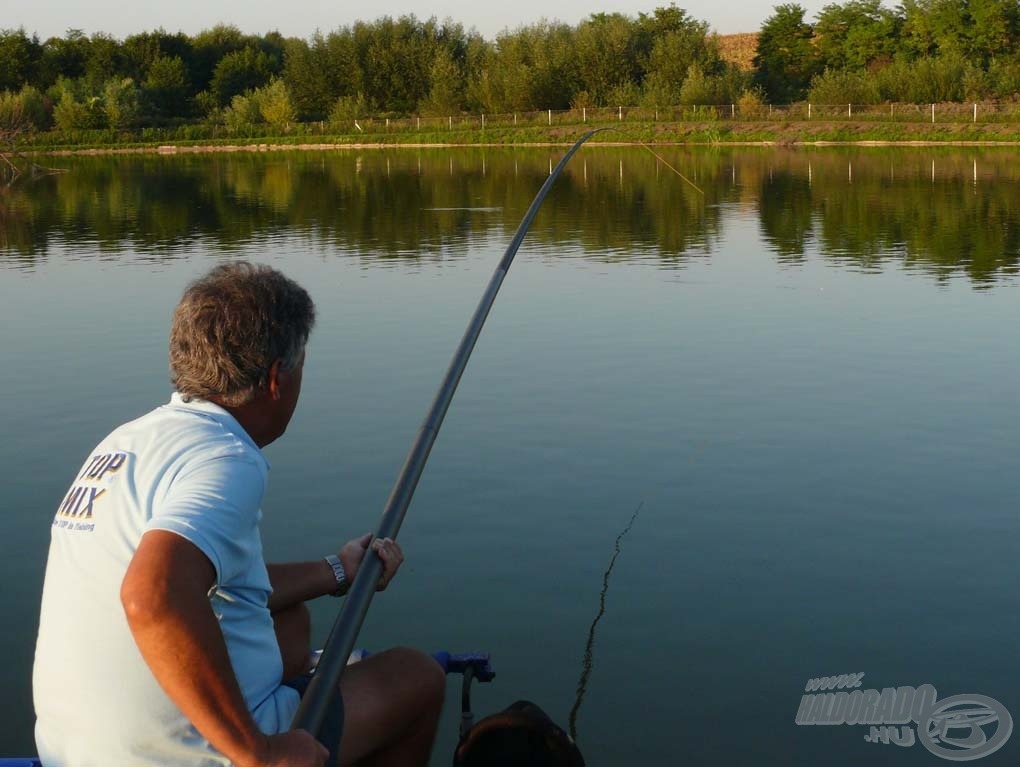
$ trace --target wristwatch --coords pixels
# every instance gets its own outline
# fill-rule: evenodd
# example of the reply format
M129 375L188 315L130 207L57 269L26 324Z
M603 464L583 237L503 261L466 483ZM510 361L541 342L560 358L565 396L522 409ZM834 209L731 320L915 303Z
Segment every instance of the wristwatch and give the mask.
M349 589L349 584L341 562L335 554L325 556L325 560L329 565L333 571L336 581L337 587L336 591L332 592L332 596L337 597L345 596Z

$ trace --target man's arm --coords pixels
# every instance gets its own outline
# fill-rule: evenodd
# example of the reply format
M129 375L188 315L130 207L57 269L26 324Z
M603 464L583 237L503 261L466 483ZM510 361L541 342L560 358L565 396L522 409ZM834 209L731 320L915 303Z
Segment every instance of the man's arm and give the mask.
M161 687L211 745L240 767L280 764L321 766L328 752L307 733L299 731L270 736L261 733L247 708L228 656L223 636L209 602L208 593L216 579L214 566L200 549L182 537L168 531L152 530L143 535L126 573L120 595L132 635L142 655Z
M287 609L305 601L333 593L337 590L337 582L331 567L323 559L318 561L267 565L267 570L273 591L268 601L270 612ZM398 544L390 538L372 540L372 534L368 534L347 542L338 553L348 584L352 583L369 546L379 555L384 569L376 590L384 590L395 575L403 561L403 554Z

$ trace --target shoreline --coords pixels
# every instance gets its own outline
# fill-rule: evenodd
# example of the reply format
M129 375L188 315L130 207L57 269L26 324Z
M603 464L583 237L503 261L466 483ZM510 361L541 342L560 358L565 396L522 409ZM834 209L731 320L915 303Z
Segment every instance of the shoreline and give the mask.
M32 148L21 150L24 155L56 157L120 155L163 155L232 153L315 152L350 150L498 148L542 148L569 147L574 141L550 141L531 142L330 142L282 143L262 142L246 144L171 144L123 147L113 146L52 149ZM848 140L811 139L795 140L783 139L693 141L686 140L658 141L602 141L589 143L588 147L688 147L711 148L738 147L781 148L851 147L959 147L1004 148L1020 146L1020 139L989 140L964 139L954 140L920 139L870 139Z

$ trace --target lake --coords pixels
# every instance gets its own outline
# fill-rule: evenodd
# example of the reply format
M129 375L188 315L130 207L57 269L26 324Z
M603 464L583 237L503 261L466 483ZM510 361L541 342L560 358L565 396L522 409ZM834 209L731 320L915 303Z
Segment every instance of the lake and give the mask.
M868 724L809 726L796 723L808 679L863 672L859 690L935 686L939 699L980 694L1020 717L1019 504L1020 167L1015 149L655 149L684 179L643 148L582 148L553 189L520 250L465 374L401 532L407 563L391 588L374 602L358 645L377 649L393 644L492 653L498 678L474 690L475 712L489 714L522 697L534 700L566 727L615 542L639 508L610 575L576 733L589 764L938 765L923 743L867 742ZM308 287L318 306L300 405L286 436L266 450L272 466L263 527L267 556L273 560L316 558L374 527L392 484L479 296L529 204L564 149L521 148L53 158L67 173L19 183L0 195L0 319L6 363L0 371L0 461L8 526L0 544L5 598L3 754L33 753L30 672L51 517L85 455L109 430L169 399L166 346L170 314L186 283L220 261L242 258L272 264ZM459 686L452 681L433 764L447 764L456 738ZM959 739L1003 732L1002 712L996 725L956 728L950 756L975 756ZM325 639L336 604L324 599L312 607L318 642ZM1016 764L1020 736L980 761L981 765Z

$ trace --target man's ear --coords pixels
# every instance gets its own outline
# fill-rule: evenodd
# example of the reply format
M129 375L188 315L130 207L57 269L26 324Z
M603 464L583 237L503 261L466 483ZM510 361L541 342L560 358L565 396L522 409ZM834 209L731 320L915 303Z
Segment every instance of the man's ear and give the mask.
M267 376L267 392L271 400L279 400L281 396L281 386L280 377L282 369L282 360L277 359L270 366Z

